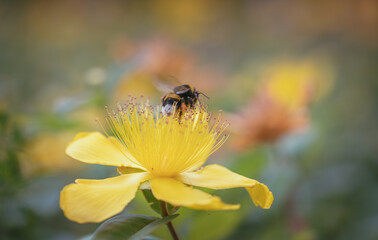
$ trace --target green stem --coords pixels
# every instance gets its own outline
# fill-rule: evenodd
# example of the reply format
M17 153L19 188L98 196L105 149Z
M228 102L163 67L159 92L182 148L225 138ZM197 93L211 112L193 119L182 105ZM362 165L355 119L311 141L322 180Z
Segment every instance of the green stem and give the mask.
M167 210L167 206L166 202L162 201L158 201L160 202L161 213L162 217L166 217L170 215L169 214ZM179 240L178 236L175 230L171 221L167 223L167 226L174 240Z

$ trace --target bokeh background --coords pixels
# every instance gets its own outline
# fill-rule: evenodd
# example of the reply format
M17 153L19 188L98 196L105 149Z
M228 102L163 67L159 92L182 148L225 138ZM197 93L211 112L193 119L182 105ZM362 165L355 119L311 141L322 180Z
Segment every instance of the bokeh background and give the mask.
M200 98L214 113L222 108L224 118L231 122L229 142L208 160L220 163L235 171L268 184L275 197L271 210L263 210L254 206L243 188L214 192L230 203L241 202L241 209L236 211L210 212L180 209L180 217L173 222L183 239L378 239L378 130L377 126L378 100L378 31L378 3L374 0L303 1L299 0L239 1L178 1L158 0L143 1L39 0L35 1L0 1L0 239L79 239L90 235L100 224L77 224L66 219L59 207L59 193L63 186L79 178L104 178L117 175L115 168L83 164L65 156L64 149L77 132L102 130L93 119L104 116L104 106L127 100L128 94L150 96L153 103L158 104L162 95L160 85L189 83L211 98ZM123 213L154 214L139 193L137 197ZM154 234L162 239L170 239L167 230L162 228Z

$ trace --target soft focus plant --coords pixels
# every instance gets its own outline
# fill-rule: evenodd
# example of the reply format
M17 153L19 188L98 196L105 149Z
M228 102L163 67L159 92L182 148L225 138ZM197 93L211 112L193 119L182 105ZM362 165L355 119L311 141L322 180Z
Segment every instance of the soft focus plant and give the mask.
M70 141L74 135L72 132L58 132L56 133L41 133L35 136L26 142L25 146L19 154L20 160L20 169L23 176L28 177L39 174L43 173L52 172L60 172L81 167L79 163L71 159L64 154L64 150L66 146Z
M239 150L249 148L262 143L270 143L274 142L286 134L302 130L308 126L310 121L309 112L309 107L313 101L322 97L329 92L333 82L332 73L329 66L323 66L310 61L299 62L288 60L269 65L264 71L256 93L245 106L240 109L238 113L228 115L232 125L231 129L235 134L231 141L234 148Z

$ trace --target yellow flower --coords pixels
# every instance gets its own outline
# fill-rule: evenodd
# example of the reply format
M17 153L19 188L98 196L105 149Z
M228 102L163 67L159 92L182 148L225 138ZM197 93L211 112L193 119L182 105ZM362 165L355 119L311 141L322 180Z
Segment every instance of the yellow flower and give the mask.
M331 88L333 81L332 71L329 65L321 65L317 62L306 60L300 62L286 60L272 65L266 70L263 78L268 80L264 83L266 84L266 93L272 100L291 110L296 110L300 108L307 107L315 98L319 98L326 94Z
M106 137L99 132L85 133L79 133L67 148L66 153L77 160L88 163L117 166L121 176L100 180L89 180L79 179L64 188L61 193L60 204L67 218L80 223L91 222L100 222L122 211L127 204L134 198L137 190L143 182L143 188L147 187L151 189L154 196L159 200L167 202L174 206L183 206L195 209L212 210L225 210L238 209L239 205L224 204L219 197L213 196L191 186L195 186L216 189L224 189L240 187L245 187L250 195L255 205L268 209L273 201L273 196L266 185L237 174L217 164L209 165L201 168L210 154L217 150L225 141L228 137L223 133L228 124L222 122L219 118L212 118L203 106L198 106L184 114L180 119L173 115L167 116L162 114L146 102L140 103L131 100L127 105L108 115L107 121L114 136ZM135 171L123 171L127 168Z
M26 143L25 149L19 152L20 166L22 175L28 177L46 172L52 172L71 171L74 169L81 167L80 163L75 161L64 154L64 150L67 145L71 140L75 133L69 132L49 133L45 132L41 132L35 136Z

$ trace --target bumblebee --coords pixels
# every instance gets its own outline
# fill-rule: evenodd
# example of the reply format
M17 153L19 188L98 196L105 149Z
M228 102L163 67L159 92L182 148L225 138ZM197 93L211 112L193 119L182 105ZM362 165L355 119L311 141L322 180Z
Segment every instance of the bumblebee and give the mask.
M173 112L176 111L180 116L189 108L193 107L199 99L199 95L201 94L208 98L205 94L202 93L197 91L193 86L187 84L174 87L172 92L162 97L162 112L165 114L169 115Z

